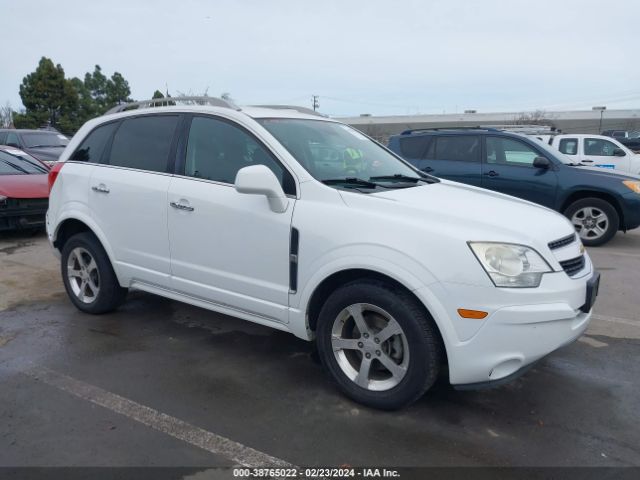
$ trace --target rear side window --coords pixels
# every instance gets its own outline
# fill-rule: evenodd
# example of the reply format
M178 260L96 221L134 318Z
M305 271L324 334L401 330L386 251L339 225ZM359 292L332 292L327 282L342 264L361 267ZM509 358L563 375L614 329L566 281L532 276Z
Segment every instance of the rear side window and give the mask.
M577 155L577 149L578 143L577 139L561 139L559 145L559 151L564 154L569 155Z
M156 116L146 116L126 119L121 124L114 136L108 163L112 165L156 172L167 172L171 147L179 118L177 115L158 115Z
M474 135L454 135L450 136L441 136L436 139L435 149L430 149L434 159L439 160L466 161L467 162L479 162L480 158L480 144L479 137Z
M618 147L613 143L607 140L594 138L585 138L584 141L584 151L585 155L604 156L613 156L615 151Z
M99 163L102 157L106 145L117 127L118 123L116 122L103 125L98 127L89 133L76 151L72 155L68 160L79 161L94 163Z
M401 137L399 141L400 145L400 153L404 158L413 159L422 159L424 156L429 144L431 137L426 135L413 136Z
M19 138L17 134L12 132L8 132L6 140L6 145L17 147L19 148L20 146L20 142Z

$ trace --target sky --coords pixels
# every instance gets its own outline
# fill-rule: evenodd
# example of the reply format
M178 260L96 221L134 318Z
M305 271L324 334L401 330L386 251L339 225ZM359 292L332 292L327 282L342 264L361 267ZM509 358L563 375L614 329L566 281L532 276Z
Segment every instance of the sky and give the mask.
M3 21L4 57L0 65L0 104L20 108L19 86L24 76L33 71L43 55L62 65L67 77L82 77L98 63L109 77L116 70L128 80L134 100L150 98L156 89L171 93L220 95L227 91L239 105L280 103L311 106L312 95L318 95L321 112L336 116L435 113L460 113L469 108L482 112L519 112L535 110L582 110L601 104L613 108L640 108L640 63L638 59L640 4L637 0L535 0L386 0L80 0L0 0Z

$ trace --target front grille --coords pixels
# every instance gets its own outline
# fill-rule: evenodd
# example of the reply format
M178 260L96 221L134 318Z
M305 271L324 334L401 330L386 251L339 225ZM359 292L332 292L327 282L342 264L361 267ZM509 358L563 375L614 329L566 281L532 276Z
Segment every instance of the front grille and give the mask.
M564 270L569 276L573 276L579 272L584 268L585 264L585 259L584 254L580 256L572 259L561 261L559 262Z
M569 245L574 242L576 238L576 234L575 233L568 236L559 239L548 243L549 248L552 250L564 247L565 246Z

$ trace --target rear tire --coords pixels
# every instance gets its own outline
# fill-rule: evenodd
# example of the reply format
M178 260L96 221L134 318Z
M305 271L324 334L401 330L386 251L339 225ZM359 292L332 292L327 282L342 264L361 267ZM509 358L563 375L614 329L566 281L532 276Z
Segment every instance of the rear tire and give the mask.
M317 344L321 362L341 391L355 401L371 407L388 410L398 409L416 401L430 388L437 379L442 358L442 343L437 327L423 306L409 293L401 289L376 280L361 280L344 285L331 294L320 311L317 330Z
M96 314L106 313L115 309L123 302L126 296L127 289L121 287L116 276L106 252L98 240L92 233L83 232L73 236L65 243L61 253L61 272L65 288L72 303L80 310L87 313Z
M619 228L620 221L619 216L614 206L605 200L598 198L590 197L578 200L567 207L564 214L573 224L583 244L587 246L599 246L605 244L614 237Z

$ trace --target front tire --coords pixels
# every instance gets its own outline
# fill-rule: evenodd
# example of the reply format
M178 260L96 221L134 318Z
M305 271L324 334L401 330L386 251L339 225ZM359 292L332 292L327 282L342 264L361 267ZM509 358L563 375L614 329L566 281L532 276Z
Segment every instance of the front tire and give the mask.
M371 407L388 410L398 409L416 401L432 386L438 376L442 355L442 343L434 322L421 304L412 295L401 289L375 280L361 280L342 286L331 294L322 308L318 319L317 336L318 351L323 365L343 393L358 402Z
M599 198L590 197L578 200L570 205L569 205L564 214L573 224L584 245L589 246L599 246L605 244L614 237L619 228L620 221L619 216L615 208L608 202Z
M61 253L61 272L65 288L72 303L80 310L87 313L96 314L106 313L115 309L124 301L127 291L128 290L120 286L107 254L98 240L92 233L84 232L72 236L65 244Z

